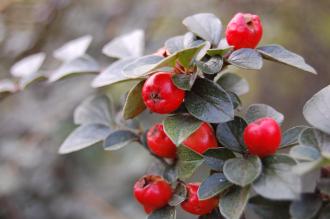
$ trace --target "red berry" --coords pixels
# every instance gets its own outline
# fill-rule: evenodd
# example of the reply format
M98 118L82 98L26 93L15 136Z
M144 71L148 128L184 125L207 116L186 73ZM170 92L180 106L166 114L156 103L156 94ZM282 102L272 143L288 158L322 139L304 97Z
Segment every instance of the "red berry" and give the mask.
M213 209L217 207L219 203L219 199L218 197L214 197L209 199L203 200L199 200L198 197L197 192L200 185L200 183L190 183L186 185L188 193L188 196L186 200L182 203L181 202L181 207L186 211L192 214L199 215L204 215L210 213Z
M243 136L244 137L244 141L250 153L261 157L265 157L274 154L277 150L280 144L281 140L281 130L279 125L274 119L270 118L261 118L251 123L245 128Z
M263 30L261 22L259 16L251 14L249 14L237 13L228 24L227 26L226 33L226 37L228 44L234 46L235 49L246 48L255 48L258 44L262 38Z
M172 73L166 72L158 72L147 79L142 89L142 94L145 105L153 112L163 114L167 114L172 112L180 106L184 99L185 95L185 91L180 89L176 87L172 81Z
M183 142L183 144L191 149L196 152L201 154L205 153L208 149L212 148L216 148L218 145L216 137L213 129L209 124L204 122L205 123L202 123L200 127Z
M152 152L160 157L171 158L175 158L176 156L176 146L166 134L164 131L163 126L161 123L157 123L152 128L151 127L147 133L147 143L149 147Z
M134 194L138 202L143 205L145 210L148 214L152 212L152 211L163 207L167 205L172 196L173 191L170 184L164 179L160 176L149 175L143 177L136 182L134 186Z

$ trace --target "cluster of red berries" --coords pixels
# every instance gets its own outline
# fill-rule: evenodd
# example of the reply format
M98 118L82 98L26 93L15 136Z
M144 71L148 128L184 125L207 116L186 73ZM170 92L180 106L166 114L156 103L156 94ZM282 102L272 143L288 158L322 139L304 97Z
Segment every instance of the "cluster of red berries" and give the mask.
M172 76L178 72L175 71L171 72L158 72L149 77L145 82L142 91L142 95L145 105L150 111L161 114L168 114L177 110L184 101L185 95L185 91L176 87L172 80ZM243 136L245 143L250 154L256 155L262 157L268 156L274 154L280 145L281 137L281 130L277 122L271 118L263 118L251 123L245 128ZM245 48L255 48L259 42L262 36L262 26L259 17L255 15L238 13L230 22L227 27L226 34L227 43L236 49ZM167 205L173 194L173 190L170 184L163 178L159 176L145 176L137 181L134 187L134 194L139 203L143 205L147 213L163 207ZM160 157L174 159L176 158L176 146L166 134L162 124L158 123L153 126L147 133L147 144L151 152ZM203 122L198 129L187 138L182 144L199 154L205 153L209 148L215 148L219 146L213 129L210 124ZM199 183L191 183L186 185L188 193L187 199L181 204L182 208L188 212L198 215L203 215L211 212L219 204L219 197L215 197L205 200L199 200L197 194ZM162 48L154 54L166 57L169 53L166 49Z

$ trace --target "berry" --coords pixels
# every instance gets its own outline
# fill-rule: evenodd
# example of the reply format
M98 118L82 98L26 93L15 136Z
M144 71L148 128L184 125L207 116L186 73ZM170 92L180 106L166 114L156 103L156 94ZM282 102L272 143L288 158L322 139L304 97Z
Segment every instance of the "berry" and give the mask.
M234 46L235 49L246 48L255 48L258 44L262 38L263 30L261 22L259 16L251 14L249 14L237 13L228 24L227 26L226 33L226 38L229 45Z
M148 214L155 210L163 207L167 205L168 201L171 199L173 191L170 184L164 179L160 176L150 175L148 175L143 177L136 182L134 186L134 195L138 202L143 205L145 210Z
M212 148L216 148L218 145L216 137L213 129L209 124L204 122L205 123L202 123L200 127L183 142L184 145L196 152L201 154L205 153L208 149Z
M184 202L181 203L181 207L186 211L192 214L199 215L204 215L210 213L213 209L217 207L219 203L219 198L217 197L213 197L209 199L203 200L199 200L198 197L197 192L200 185L200 183L190 183L186 185L188 193L187 198Z
M176 87L172 81L172 73L166 72L158 72L153 75L146 80L142 89L142 95L145 105L153 112L163 114L167 114L172 112L180 106L184 99L185 95L185 91L180 89Z
M261 157L265 157L274 154L277 150L280 144L281 140L281 130L279 125L274 119L270 118L261 118L249 124L245 129L243 134L244 140L249 152L254 155L260 156Z
M163 47L159 49L153 54L156 55L166 58L164 57L166 57L170 55L169 51L164 47Z
M147 142L148 146L153 153L160 157L171 158L175 158L176 156L176 146L166 134L164 131L163 126L161 123L157 123L152 128L151 127L147 133Z

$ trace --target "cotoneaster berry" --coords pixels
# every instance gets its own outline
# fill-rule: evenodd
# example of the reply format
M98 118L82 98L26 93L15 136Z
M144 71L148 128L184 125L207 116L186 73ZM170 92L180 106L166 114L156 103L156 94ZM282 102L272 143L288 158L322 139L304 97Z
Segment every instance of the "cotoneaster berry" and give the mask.
M142 89L142 95L145 105L153 112L161 114L167 114L172 112L176 110L180 106L184 99L185 95L185 91L180 89L175 86L172 80L172 73L166 72L159 72L154 74L146 80Z
M158 123L151 127L147 133L147 144L150 150L155 154L160 157L171 158L175 158L176 156L176 146L166 134L164 131L162 123Z
M181 207L186 211L192 214L197 215L204 215L210 213L213 209L217 207L219 203L219 199L218 197L214 197L209 199L203 200L199 200L198 197L197 192L200 185L200 183L190 183L186 185L188 193L187 195L187 199L183 202L181 203Z
M258 44L262 38L263 30L261 22L259 16L251 14L249 14L237 13L228 24L227 26L226 33L226 38L229 45L234 46L235 49L246 48L255 48Z
M245 128L243 136L244 137L244 141L246 145L248 150L251 154L256 155L261 157L265 157L271 155L275 153L279 147L281 140L281 130L279 125L274 119L270 118L261 118L251 123Z
M213 128L207 123L203 122L200 127L183 142L184 145L196 152L202 154L211 148L216 148L218 145L216 137Z
M139 203L143 206L145 210L148 214L155 210L163 207L167 205L172 196L173 191L171 186L165 179L160 176L150 175L148 175L143 177L136 182L134 186L134 195Z

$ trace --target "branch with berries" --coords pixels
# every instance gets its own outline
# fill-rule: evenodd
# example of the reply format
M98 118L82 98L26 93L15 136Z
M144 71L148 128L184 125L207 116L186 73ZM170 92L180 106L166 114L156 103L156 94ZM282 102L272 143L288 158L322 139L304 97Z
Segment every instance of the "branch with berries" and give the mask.
M102 70L97 61L86 53L92 37L85 36L68 43L54 52L54 57L62 61L62 64L48 75L42 74L42 65L46 55L42 53L25 58L11 68L13 89L6 89L2 86L2 93L15 92L24 89L33 82L42 78L54 82L72 74L77 75L89 73L97 73L91 85L102 94L90 97L77 107L74 113L74 121L77 127L61 145L59 152L63 154L80 150L100 142L105 150L117 150L133 143L142 145L159 163L157 173L147 174L138 179L134 186L134 195L150 219L176 219L176 207L181 206L183 210L202 219L240 219L248 207L261 218L330 218L330 174L326 174L330 164L330 86L324 88L312 97L304 106L303 114L309 125L292 127L284 132L281 127L285 117L274 108L265 104L254 104L246 108L242 106L240 96L248 92L249 88L248 82L240 76L230 71L236 67L246 70L261 70L264 60L280 63L314 74L317 72L300 56L276 44L258 46L263 34L263 29L260 19L257 15L237 13L228 24L222 39L222 22L214 14L202 13L187 17L182 21L189 31L185 34L168 39L162 48L153 54L143 55L144 35L143 31L137 30L114 39L103 47L102 53L117 60ZM121 112L117 112L113 106L113 95L106 91L119 84L129 87ZM202 165L210 173L198 182L191 182L190 178L197 172ZM145 118L151 113L164 119L147 128Z

